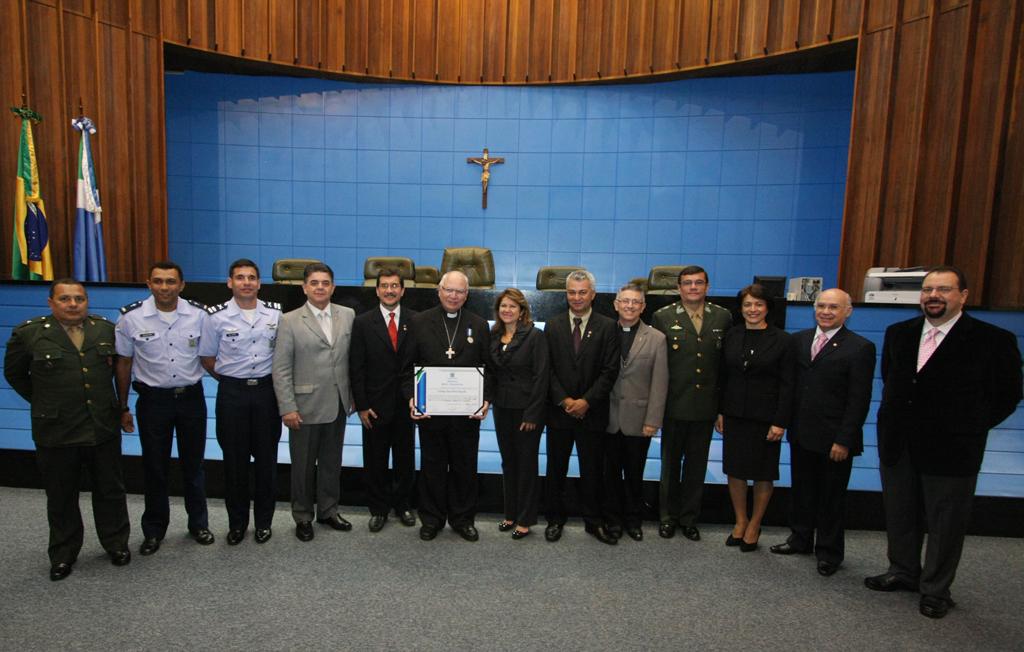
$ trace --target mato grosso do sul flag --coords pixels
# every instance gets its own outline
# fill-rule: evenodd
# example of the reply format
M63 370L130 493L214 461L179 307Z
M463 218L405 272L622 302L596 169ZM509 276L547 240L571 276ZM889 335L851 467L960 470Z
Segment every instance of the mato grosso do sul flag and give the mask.
M15 193L15 205L12 244L12 259L11 268L12 278L26 280L54 280L53 270L45 208L39 189L39 178L31 126L32 116L38 118L38 114L25 109L12 109L22 120Z
M94 124L88 117L83 116L72 120L73 127L81 133L81 138L77 170L77 180L76 221L73 252L74 256L74 278L80 281L92 281L105 282L107 279L101 217L100 195L96 182L89 136L97 131Z

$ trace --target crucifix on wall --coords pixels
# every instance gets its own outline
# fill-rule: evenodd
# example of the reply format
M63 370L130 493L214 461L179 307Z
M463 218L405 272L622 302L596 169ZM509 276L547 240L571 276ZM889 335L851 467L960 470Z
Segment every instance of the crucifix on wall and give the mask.
M506 160L502 157L490 157L488 149L484 148L482 157L471 157L466 159L468 163L482 166L481 180L482 190L482 208L487 209L487 195L490 173L490 166L494 164L503 164Z

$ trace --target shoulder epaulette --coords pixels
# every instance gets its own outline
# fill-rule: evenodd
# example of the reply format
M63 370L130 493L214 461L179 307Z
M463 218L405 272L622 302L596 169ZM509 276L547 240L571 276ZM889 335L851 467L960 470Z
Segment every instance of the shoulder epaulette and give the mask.
M99 314L89 314L88 317L93 320L98 321L106 322L110 321L104 316Z
M138 308L142 306L144 300L138 300L138 301L125 305L120 308L120 313L125 314Z
M656 313L660 313L660 312L669 310L670 308L674 308L677 302L672 303L662 307L655 311Z
M710 302L706 302L706 307L710 310L718 310L727 311L727 309L716 304Z
M224 303L205 307L205 309L210 315L215 314L227 308L229 304L226 302Z
M265 307L279 311L282 311L282 306L280 303L271 301L261 300Z
M200 302L190 299L185 299L185 301L194 307L204 312L208 310L207 306Z
M13 328L15 330L27 327L34 324L38 324L42 323L46 321L48 317L46 314L42 316L36 317L28 319Z

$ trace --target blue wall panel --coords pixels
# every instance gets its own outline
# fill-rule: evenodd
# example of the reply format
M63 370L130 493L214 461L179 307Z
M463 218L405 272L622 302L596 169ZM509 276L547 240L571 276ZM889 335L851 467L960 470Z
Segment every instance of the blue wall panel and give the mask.
M333 265L341 283L361 283L362 259L372 255L407 255L420 264L438 266L445 246L488 246L496 253L498 284L531 287L541 264L584 265L596 273L601 290L610 290L660 264L695 262L708 267L717 292L733 293L756 273L824 276L828 285L835 281L853 81L852 72L791 76L720 78L610 87L504 88L358 84L320 80L190 73L166 76L170 253L195 280L221 280L231 259L243 255L256 259L266 276L279 257L318 257ZM507 162L492 168L488 210L480 209L480 169L465 162L486 147Z

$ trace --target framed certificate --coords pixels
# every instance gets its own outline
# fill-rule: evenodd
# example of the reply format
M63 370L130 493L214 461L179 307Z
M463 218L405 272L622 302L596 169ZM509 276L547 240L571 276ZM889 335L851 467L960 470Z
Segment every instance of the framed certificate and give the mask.
M435 416L471 416L480 413L483 408L484 367L468 367L424 366L415 368L414 378L415 386L415 408L417 413Z

